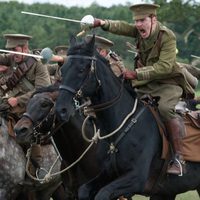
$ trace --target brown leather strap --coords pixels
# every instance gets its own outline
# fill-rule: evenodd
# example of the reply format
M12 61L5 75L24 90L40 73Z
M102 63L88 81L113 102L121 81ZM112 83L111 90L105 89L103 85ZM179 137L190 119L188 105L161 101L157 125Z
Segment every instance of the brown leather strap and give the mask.
M6 83L6 85L8 89L8 90L12 90L20 81L30 69L35 62L36 62L35 58L29 57L28 57L26 61L18 65L17 69L15 71L14 70L12 74L8 79Z
M151 194L156 192L160 183L161 183L165 176L167 167L169 162L170 156L170 151L167 151L167 156L166 154L165 159L164 161L159 164L161 164L161 168L157 171L155 171L155 169L153 174L150 173L150 175L146 183L145 184L145 193L147 193ZM165 136L166 136L166 129L158 114L158 112L153 108L155 107L149 106L149 108L157 122L158 126L161 136L161 138ZM166 145L164 142L163 145ZM167 148L169 147L165 147L163 148ZM152 170L151 170L152 172L154 171Z

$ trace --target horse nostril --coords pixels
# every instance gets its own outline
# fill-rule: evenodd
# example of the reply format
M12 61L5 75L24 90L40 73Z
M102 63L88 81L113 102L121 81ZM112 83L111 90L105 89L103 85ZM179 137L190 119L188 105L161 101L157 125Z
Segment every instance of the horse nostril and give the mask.
M62 108L61 110L61 114L66 114L67 110L66 108Z
M23 127L24 128L16 129L15 130L16 135L23 134L27 132L27 128Z

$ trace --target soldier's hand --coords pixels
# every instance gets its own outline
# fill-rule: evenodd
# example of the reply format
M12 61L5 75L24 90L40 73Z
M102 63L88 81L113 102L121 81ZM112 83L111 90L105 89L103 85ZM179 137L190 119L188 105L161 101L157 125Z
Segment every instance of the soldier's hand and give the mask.
M6 72L8 69L8 67L4 65L0 65L0 72Z
M137 79L137 73L135 71L127 70L123 72L123 76L124 78L129 80L133 80Z
M9 105L13 107L17 106L18 104L18 102L17 98L13 97L10 97L8 100Z
M105 24L105 21L97 18L95 18L91 15L88 15L84 16L81 20L81 27L84 31L85 30L92 28L95 28L101 26Z

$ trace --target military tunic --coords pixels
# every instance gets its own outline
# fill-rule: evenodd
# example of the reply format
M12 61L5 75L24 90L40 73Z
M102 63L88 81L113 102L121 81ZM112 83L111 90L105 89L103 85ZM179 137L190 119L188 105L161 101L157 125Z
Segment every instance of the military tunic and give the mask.
M172 31L167 28L158 22L155 30L149 38L145 39L141 38L140 34L134 25L123 21L106 20L105 24L102 28L107 31L111 32L115 34L127 36L135 38L136 42L138 45L138 53L140 57L142 63L142 67L136 67L137 76L137 80L133 80L132 83L139 95L146 94L150 94L153 96L160 96L159 107L160 112L164 120L166 121L176 117L174 111L175 106L183 94L184 93L194 94L194 90L189 86L185 80L185 78L181 71L180 66L176 62L176 40L175 36ZM160 44L158 44L158 39L160 32L162 32L162 36L160 40Z
M47 67L50 75L51 77L51 83L53 84L57 82L60 82L61 80L61 69L60 71L61 66L58 64L49 64Z
M23 108L25 112L26 105L33 92L38 88L50 85L50 78L48 72L47 67L40 62L42 61L36 60L35 61L31 67L26 73L24 76L15 87L7 92L7 97L17 97L19 107ZM11 54L0 54L0 64L5 65L9 67L14 71L18 66L18 64L14 62L14 61ZM29 57L25 57L25 62L27 58Z

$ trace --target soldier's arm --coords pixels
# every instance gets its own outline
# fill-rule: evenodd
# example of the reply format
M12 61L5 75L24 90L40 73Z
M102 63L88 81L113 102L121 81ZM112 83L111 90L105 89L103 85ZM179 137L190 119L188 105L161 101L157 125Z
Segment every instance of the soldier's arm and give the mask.
M6 72L8 70L8 66L4 65L0 65L0 72Z
M12 55L10 54L0 54L0 65L4 65L9 66L11 65Z
M136 37L138 33L138 32L134 25L126 22L125 21L109 20L102 20L101 26L103 30L108 31L114 34L127 36L132 37Z

